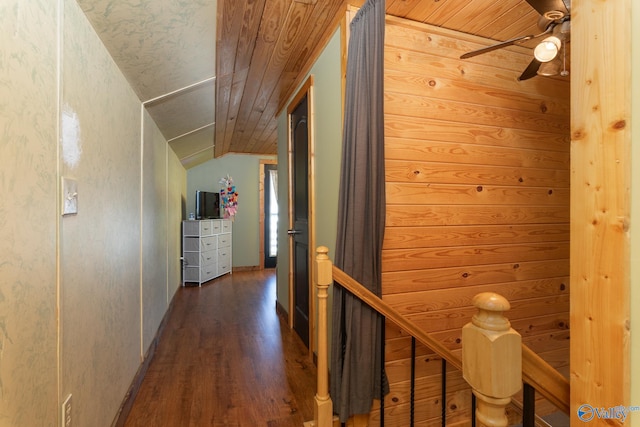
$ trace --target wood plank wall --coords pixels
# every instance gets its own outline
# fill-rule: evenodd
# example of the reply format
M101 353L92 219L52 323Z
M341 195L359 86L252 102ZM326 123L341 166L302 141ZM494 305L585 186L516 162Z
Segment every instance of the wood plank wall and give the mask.
M538 77L521 83L516 80L531 58L528 49L503 50L461 61L459 55L489 43L482 39L389 17L387 21L385 61L385 117L387 200L386 232L383 253L383 298L424 328L438 336L449 348L460 351L462 326L469 321L474 311L470 299L479 292L494 291L508 298L513 307L508 316L526 344L561 371L568 372L569 354L569 197L570 175L569 140L570 99L568 79ZM387 426L408 426L410 338L393 326L388 326L386 355L391 394L385 400ZM417 347L416 425L440 425L441 361L426 348ZM448 373L447 425L469 423L471 394L458 371ZM379 414L374 409L371 425L376 425Z
M638 149L638 124L632 125L632 87L640 77L637 60L630 56L632 40L639 40L629 14L640 5L635 1L627 0L612 2L583 0L574 2L577 21L573 21L574 61L577 65L572 82L572 176L573 182L571 228L572 232L571 275L574 282L571 311L571 319L574 325L574 339L571 344L571 425L589 424L578 418L578 406L587 403L599 408L622 407L640 404L630 396L632 373L639 365L638 359L631 360L631 344L639 333L630 326L631 312L637 310L629 296L638 290L637 277L632 277L631 263L638 263L637 254L632 258L630 228L636 215L637 200L632 204L632 168L631 151ZM623 420L592 420L599 425L640 425L640 417ZM606 51L608 56L606 64L598 60Z

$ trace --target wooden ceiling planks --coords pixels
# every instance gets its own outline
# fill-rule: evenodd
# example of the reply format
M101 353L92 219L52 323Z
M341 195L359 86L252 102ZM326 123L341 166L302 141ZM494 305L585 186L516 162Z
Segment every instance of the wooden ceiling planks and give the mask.
M527 14L515 20L510 24L505 26L501 29L498 27L491 37L496 40L504 40L519 36L539 34L540 32L537 26L537 22L539 15L534 10L530 10ZM522 43L525 46L535 44L535 41Z
M280 38L280 30L284 27L287 11L285 2L279 1L269 1L265 7L248 76L244 86L240 86L243 95L236 105L237 117L235 124L235 131L226 143L224 152L230 151L231 137L235 144L242 143L246 145L245 152L251 152L251 148L247 144L248 138L252 137L252 131L255 127L257 119L252 116L255 101L261 89L264 75L268 64L277 47L277 43ZM232 151L244 152L236 148Z
M386 7L387 13L396 16L407 16L422 0L387 0Z
M518 1L516 5L511 8L505 15L495 16L481 28L476 31L477 35L484 37L502 40L498 35L506 29L511 36L514 32L522 31L526 32L526 28L535 26L539 15L526 3Z
M216 122L214 156L219 157L227 152L275 154L277 146L277 115L300 82L300 77L308 68L310 61L318 55L323 44L335 30L336 17L345 10L346 5L362 6L363 0L219 0L216 63ZM536 25L538 15L525 0L506 0L498 2L491 0L386 0L387 14L500 41L519 36L538 32Z
M496 20L500 21L504 23L505 21L504 17L508 15L511 20L511 10L518 4L519 0L504 0L487 4L482 0L475 0L468 3L457 13L444 22L442 26L448 28L460 28L465 27L468 33L477 35L481 29L490 23ZM483 8L478 8L481 3Z
M402 17L420 22L431 23L430 17L438 14L441 9L445 9L453 5L456 7L456 2L458 5L463 2L457 2L456 0L430 1L421 0L419 3L414 6L406 16L399 15L397 16Z
M277 132L275 118L281 100L291 92L298 73L311 58L311 53L331 29L325 23L330 22L343 5L343 0L333 0L317 2L282 0L256 1L220 0L218 4L219 21L218 44L219 52L216 65L218 98L216 104L217 121L216 126L214 156L218 157L228 152L258 152L275 153Z
M222 111L227 124L223 128L222 148L225 152L232 151L231 141L233 140L240 106L244 95L249 76L250 66L258 40L258 35L263 17L265 6L265 0L257 0L247 4L244 9L237 8L243 12L241 18L237 15L227 15L235 17L237 27L241 23L241 29L238 36L235 59L229 59L230 64L219 64L220 68L233 75L230 87L224 88L229 92L229 96L224 100L228 107Z

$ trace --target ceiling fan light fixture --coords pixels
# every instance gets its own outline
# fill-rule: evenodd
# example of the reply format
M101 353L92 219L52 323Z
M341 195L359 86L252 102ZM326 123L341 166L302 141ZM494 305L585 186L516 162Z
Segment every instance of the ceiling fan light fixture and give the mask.
M542 63L538 69L537 74L543 76L554 76L560 74L562 67L562 62L560 58L556 58L550 61Z
M539 62L545 63L553 60L557 55L559 51L561 46L561 42L559 38L555 36L550 36L541 41L534 49L534 56Z
M541 15L543 16L547 19L551 21L554 21L559 20L565 17L566 15L565 13L559 10L550 10Z

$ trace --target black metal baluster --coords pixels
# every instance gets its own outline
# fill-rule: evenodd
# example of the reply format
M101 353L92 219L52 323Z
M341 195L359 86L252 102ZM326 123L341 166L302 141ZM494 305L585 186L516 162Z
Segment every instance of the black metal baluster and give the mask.
M472 427L476 427L476 397L474 393L472 391L471 405L472 421L471 425Z
M523 383L523 416L522 423L523 427L535 427L535 388L527 383Z
M385 418L384 414L385 380L385 353L386 319L384 316L381 316L381 360L380 383L380 427L384 427L384 420Z
M411 346L411 374L410 397L410 427L413 427L415 422L415 368L416 346L416 341L415 337L412 337Z
M442 370L441 374L442 378L442 386L441 407L441 411L442 427L446 427L446 384L447 362L443 357L442 362Z

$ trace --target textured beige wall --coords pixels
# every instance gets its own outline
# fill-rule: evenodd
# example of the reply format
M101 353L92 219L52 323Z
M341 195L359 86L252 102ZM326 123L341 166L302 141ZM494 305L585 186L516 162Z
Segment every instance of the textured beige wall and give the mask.
M73 393L73 423L77 426L107 426L111 425L180 280L180 224L185 208L186 172L153 123L144 114L139 100L115 65L74 0L3 0L0 4L0 248L0 427L58 426L62 399ZM61 217L59 203L59 183L62 176L77 179L79 214Z
M187 180L186 171L175 153L170 148L168 151L168 212L167 223L168 251L167 255L168 263L168 297L170 301L181 283L181 266L180 259L182 255L181 250L181 221L186 218L186 202Z
M143 157L142 212L142 292L144 296L143 311L143 355L154 337L168 305L167 246L167 209L168 183L166 179L168 144L146 110L144 114Z
M56 292L57 156L56 113L57 98L56 55L57 3L50 0L1 0L0 5L0 426L55 426L57 418Z
M177 156L171 149L150 116L145 112L143 117L144 127L142 209L142 275L143 315L142 356L146 355L170 303L181 282L180 258L181 254L181 221L185 216L183 206L186 195L186 172Z
M63 398L69 393L73 394L73 415L75 425L106 425L113 418L140 364L140 333L141 205L140 199L141 177L141 115L140 102L111 58L74 0L65 0L62 60L62 115L63 130L73 126L76 131L62 132L61 173L78 180L78 215L63 217L60 236L61 294L61 389ZM65 125L65 120L76 122Z

